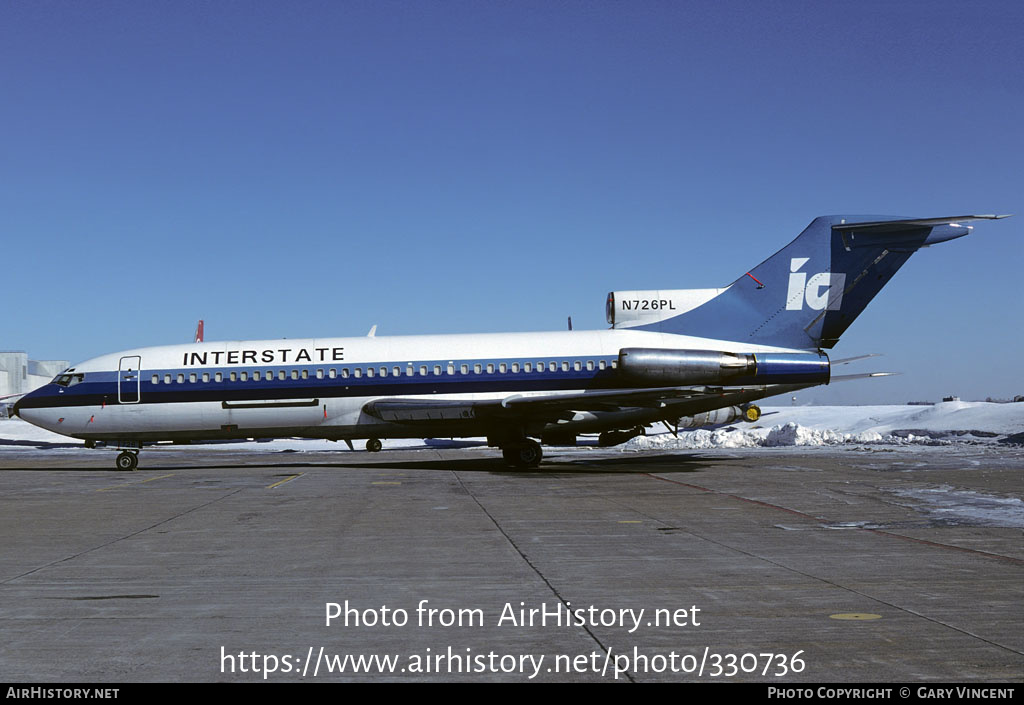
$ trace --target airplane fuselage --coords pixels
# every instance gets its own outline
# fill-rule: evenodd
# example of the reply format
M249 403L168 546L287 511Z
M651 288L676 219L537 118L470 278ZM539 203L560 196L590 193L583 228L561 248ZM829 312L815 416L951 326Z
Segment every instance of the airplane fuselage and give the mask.
M337 439L423 437L436 430L438 435L487 435L491 422L486 419L439 417L435 430L426 418L416 425L391 422L370 416L363 408L375 398L468 400L574 391L594 391L636 387L617 370L620 349L632 347L730 351L740 353L800 352L775 347L632 330L529 333L440 335L212 342L134 349L94 358L68 369L66 384L52 383L19 403L18 414L32 423L64 435L91 441L153 441L294 436ZM585 433L620 426L644 413L610 415L579 414Z

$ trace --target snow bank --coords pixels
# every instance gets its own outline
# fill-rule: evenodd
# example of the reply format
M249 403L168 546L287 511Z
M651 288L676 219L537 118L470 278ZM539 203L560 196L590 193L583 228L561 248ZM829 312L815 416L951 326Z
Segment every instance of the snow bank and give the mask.
M678 439L669 433L634 438L622 447L626 450L816 446L847 444L942 445L961 443L990 443L1001 441L1017 442L1024 430L1024 403L1000 404L980 402L950 402L927 406L775 407L764 407L758 424L739 424L723 429L680 432Z
M755 447L762 445L761 439L750 433L739 430L727 430L721 429L713 430L699 429L680 433L678 438L669 433L636 437L627 442L623 448L631 450L640 450L686 448L691 449L732 448Z

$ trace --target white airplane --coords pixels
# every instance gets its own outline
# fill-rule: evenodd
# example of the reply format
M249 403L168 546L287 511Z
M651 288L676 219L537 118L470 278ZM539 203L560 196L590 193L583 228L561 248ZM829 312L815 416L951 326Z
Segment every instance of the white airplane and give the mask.
M917 249L969 234L966 222L1007 216L977 215L935 218L823 216L815 219L793 242L725 288L611 292L606 300L609 330L381 337L373 335L347 338L213 342L135 349L101 356L76 365L16 403L14 412L33 424L67 436L118 448L117 468L133 471L144 444L290 436L340 440L367 439L367 450L380 450L382 438L485 437L513 466L533 467L542 460L542 444L572 441L580 433L600 433L601 444L618 444L643 431L644 425L662 421L677 427L757 419L759 411L752 401L837 380L826 352L900 267Z

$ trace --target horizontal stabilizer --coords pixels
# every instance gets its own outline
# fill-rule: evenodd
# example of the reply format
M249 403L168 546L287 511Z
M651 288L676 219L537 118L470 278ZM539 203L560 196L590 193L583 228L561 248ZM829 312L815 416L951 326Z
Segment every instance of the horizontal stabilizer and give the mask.
M873 353L871 354L865 354L857 356L835 360L830 361L832 366L847 364L865 359L881 356L883 354L877 353Z
M968 215L934 218L889 220L835 224L831 227L834 231L857 232L868 232L879 233L901 231L916 227L925 228L946 225L950 225L979 220L995 220L1010 217L1010 213L1003 215Z
M874 372L870 373L865 373L841 375L832 375L830 381L830 382L841 381L848 381L858 379L872 378L879 377L894 376L902 374L897 372Z

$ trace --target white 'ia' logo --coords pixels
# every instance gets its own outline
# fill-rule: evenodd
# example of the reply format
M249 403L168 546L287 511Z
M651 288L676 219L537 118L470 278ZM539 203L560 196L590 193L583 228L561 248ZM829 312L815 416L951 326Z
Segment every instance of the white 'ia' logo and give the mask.
M810 258L793 258L790 265L791 273L789 279L786 310L802 310L805 302L813 310L839 310L842 302L846 273L829 272L815 273L808 281L806 273L799 271Z

